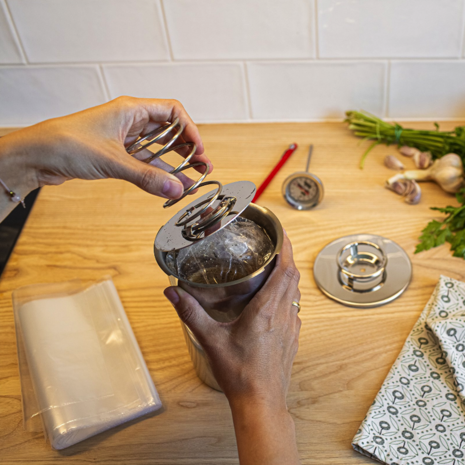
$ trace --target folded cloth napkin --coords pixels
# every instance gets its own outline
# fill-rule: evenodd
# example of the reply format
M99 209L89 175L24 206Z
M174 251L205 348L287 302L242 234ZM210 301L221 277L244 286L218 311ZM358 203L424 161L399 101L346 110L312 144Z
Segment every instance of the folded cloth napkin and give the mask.
M107 280L70 295L50 295L23 302L15 296L15 318L18 342L25 423L32 417L41 415L44 431L54 449L62 449L108 429L160 408L161 403L115 288L111 280ZM32 383L32 390L27 390L27 382ZM27 377L23 375L27 366Z
M465 283L442 276L423 312L413 329L353 440L352 444L355 450L380 462L390 465L454 465L465 464Z

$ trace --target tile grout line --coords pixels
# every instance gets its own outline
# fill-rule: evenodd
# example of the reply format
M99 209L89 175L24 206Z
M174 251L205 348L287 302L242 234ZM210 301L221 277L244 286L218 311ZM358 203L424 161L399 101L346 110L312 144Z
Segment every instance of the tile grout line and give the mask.
M226 63L239 63L248 59L233 58L229 59L202 59L163 60L112 61L105 62L97 61L41 62L27 62L28 67L72 67L97 65L108 66L128 66L161 65L178 65L187 64L212 65ZM290 63L311 64L316 65L345 63L349 64L356 63L368 64L366 63L384 63L388 60L393 60L403 62L424 63L465 62L465 58L455 58L451 57L443 58L410 58L388 57L374 57L370 58L320 58L317 60L309 58L297 58L283 59L279 58L271 59L266 59L254 58L249 60L257 63L274 64L283 64ZM21 64L16 64L0 63L0 68L17 67Z
M100 82L102 86L105 98L106 98L107 102L111 100L111 97L108 84L105 75L102 64L98 64L98 71Z
M384 106L384 118L387 118L389 115L389 106L390 88L390 84L391 64L391 60L388 60L387 63L385 73L385 84L384 89L385 87Z
M313 31L314 39L314 46L315 58L317 61L320 57L319 42L318 30L319 32L318 23L318 0L314 0L314 33Z
M209 125L252 124L308 124L312 123L319 124L324 124L328 123L335 124L344 124L344 116L339 118L323 118L319 119L315 118L307 119L265 119L243 120L206 120L196 121L196 125ZM463 123L465 120L465 114L461 117L427 117L405 118L385 118L385 122L454 122ZM29 123L3 123L1 127L4 128L22 128L36 123L32 121Z
M247 62L244 61L242 64L243 74L243 78L245 86L246 98L247 105L248 109L248 116L250 121L253 121L252 106L252 102L250 86L249 79L248 66Z
M165 38L167 42L168 48L169 53L171 61L175 61L171 42L168 28L168 24L163 0L159 0L159 2L162 14L164 30L165 34Z
M5 10L7 15L7 22L9 19L10 25L11 23L13 33L14 33L21 56L22 60L23 60L23 64L29 64L23 43L22 42L19 32L15 23L9 6L7 0L4 0L3 2L5 6Z
M28 68L41 67L49 68L78 67L82 67L99 65L106 66L123 66L125 65L131 67L131 66L152 65L170 65L173 63L170 61L150 60L152 61L119 61L121 62L113 61L106 62L98 61L93 61L71 62L38 62L28 63ZM0 64L0 68L14 67L18 65L15 64Z

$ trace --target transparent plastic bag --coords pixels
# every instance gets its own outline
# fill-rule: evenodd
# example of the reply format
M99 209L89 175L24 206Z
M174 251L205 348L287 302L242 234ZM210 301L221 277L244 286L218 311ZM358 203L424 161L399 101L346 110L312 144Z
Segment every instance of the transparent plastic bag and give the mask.
M161 403L111 278L98 283L85 287L78 281L56 284L33 285L13 291L13 301L21 385L24 427L29 431L38 431L42 428L54 449L63 449L94 435L160 408Z
M167 256L167 265L173 270L174 274L181 278L195 283L214 284L220 284L235 281L250 275L263 266L272 254L274 249L273 243L265 231L258 225L252 221L238 216L234 221L216 233L190 246L174 252L170 252Z

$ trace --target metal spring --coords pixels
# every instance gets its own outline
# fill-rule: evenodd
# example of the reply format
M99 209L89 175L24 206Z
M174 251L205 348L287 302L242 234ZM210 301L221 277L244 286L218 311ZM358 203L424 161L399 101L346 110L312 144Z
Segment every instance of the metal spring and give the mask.
M186 142L176 145L176 141L181 135L184 128L177 117L173 122L160 127L140 138L126 149L130 155L134 155L162 139L175 130L177 131L172 138L155 153L141 161L149 163L165 154L186 147L191 150L182 163L169 173L174 175L187 169L201 166L205 166L205 171L195 183L184 190L182 196L178 199L170 199L164 203L163 208L171 207L198 188L209 185L217 185L217 190L212 196L188 209L183 213L175 224L183 228L181 232L185 240L196 241L204 237L201 235L230 214L236 202L235 197L221 195L223 187L219 181L204 181L209 172L209 164L202 162L196 162L189 164L190 159L194 156L197 148L194 142ZM219 204L214 208L213 204L218 200Z

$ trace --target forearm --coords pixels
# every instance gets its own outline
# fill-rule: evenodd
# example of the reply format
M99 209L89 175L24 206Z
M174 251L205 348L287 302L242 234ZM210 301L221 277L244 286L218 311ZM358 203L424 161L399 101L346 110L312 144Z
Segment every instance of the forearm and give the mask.
M300 464L296 442L294 421L285 407L271 407L252 402L230 402L239 453L240 465L295 465Z
M20 198L24 198L30 191L38 187L37 178L36 174L30 163L30 148L25 142L23 130L21 130L0 138L0 179L7 185L9 189L15 192ZM0 222L19 204L13 201L4 187L0 185Z

